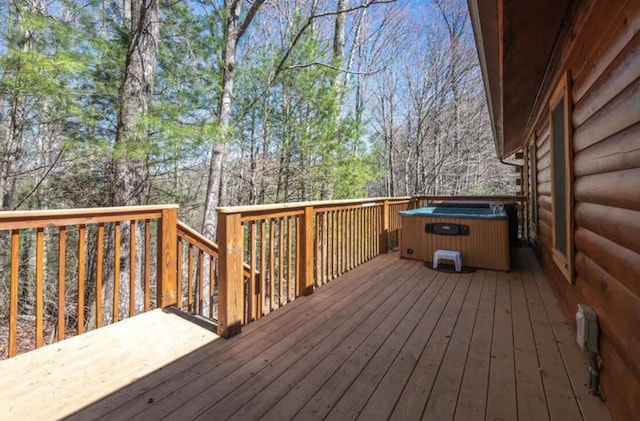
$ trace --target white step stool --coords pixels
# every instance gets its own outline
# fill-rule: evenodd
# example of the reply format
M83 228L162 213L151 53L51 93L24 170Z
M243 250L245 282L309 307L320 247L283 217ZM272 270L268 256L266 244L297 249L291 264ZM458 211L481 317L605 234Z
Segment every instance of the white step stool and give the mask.
M437 270L439 260L444 259L453 261L455 264L455 271L460 272L462 268L462 262L461 255L459 251L445 250L436 250L434 254L433 263L433 268Z

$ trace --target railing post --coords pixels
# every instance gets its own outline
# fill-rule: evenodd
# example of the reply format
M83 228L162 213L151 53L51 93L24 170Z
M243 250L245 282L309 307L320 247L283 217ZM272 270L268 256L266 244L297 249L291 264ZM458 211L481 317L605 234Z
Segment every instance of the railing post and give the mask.
M298 290L301 295L310 295L313 291L314 256L314 244L313 242L314 228L313 220L314 216L314 211L312 206L306 206L301 221L300 247L299 251L300 255L301 268L300 269L300 276L298 279Z
M380 235L380 253L388 253L389 229L389 200L384 200L383 204L383 208L381 216L382 219L381 224L381 229L382 231Z
M157 231L158 237L157 303L157 308L163 308L177 304L177 207L162 209L162 215L158 222L158 227Z
M219 262L218 321L218 335L229 338L240 333L244 313L243 252L243 228L240 213L218 213L218 220Z

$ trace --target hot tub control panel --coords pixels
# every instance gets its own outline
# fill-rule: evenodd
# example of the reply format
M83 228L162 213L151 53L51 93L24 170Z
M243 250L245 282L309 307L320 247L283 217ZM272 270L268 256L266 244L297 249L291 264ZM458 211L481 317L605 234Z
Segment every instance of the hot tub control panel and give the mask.
M440 223L427 223L425 226L425 231L426 233L442 235L469 235L469 226L462 224Z

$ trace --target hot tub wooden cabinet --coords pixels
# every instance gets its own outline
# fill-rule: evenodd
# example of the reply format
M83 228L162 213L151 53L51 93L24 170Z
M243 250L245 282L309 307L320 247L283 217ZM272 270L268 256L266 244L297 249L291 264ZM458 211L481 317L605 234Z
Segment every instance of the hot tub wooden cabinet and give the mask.
M488 208L457 207L453 208L435 206L400 212L402 228L400 238L400 256L404 258L427 261L432 261L434 253L437 249L455 250L460 251L464 266L505 271L510 271L509 227L507 215L503 212L498 215L493 215L492 210Z

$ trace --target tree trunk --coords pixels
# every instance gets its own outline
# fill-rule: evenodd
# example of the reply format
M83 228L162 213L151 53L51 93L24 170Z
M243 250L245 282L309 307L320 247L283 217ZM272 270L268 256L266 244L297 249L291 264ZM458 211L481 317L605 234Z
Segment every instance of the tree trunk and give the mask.
M124 3L130 5L130 10L124 12L125 18L130 12L130 40L126 58L124 76L120 91L120 104L112 164L111 201L113 206L129 206L140 205L145 202L144 194L147 190L148 170L146 163L148 136L147 115L152 98L158 49L159 21L159 9L157 0L131 0ZM141 231L131 234L129 224L124 224L121 239L122 250L120 288L121 303L127 303L129 295L129 264L136 264L136 277L140 281L141 268L142 244ZM107 265L104 285L105 313L109 313L109 309L113 295L113 275L111 265ZM130 262L130 251L128 247L130 235L137 235L136 262ZM137 310L142 306L142 295L140 282L136 282ZM127 314L127 305L119 305L122 317ZM108 250L108 261L112 261L113 247Z
M215 209L219 206L223 165L223 161L226 154L226 143L231 117L231 105L235 72L236 48L239 37L240 14L242 6L242 1L225 0L225 8L227 12L227 21L225 27L225 46L223 56L222 95L219 102L218 118L217 120L221 134L212 147L203 220L202 233L213 240L216 236L217 216Z

